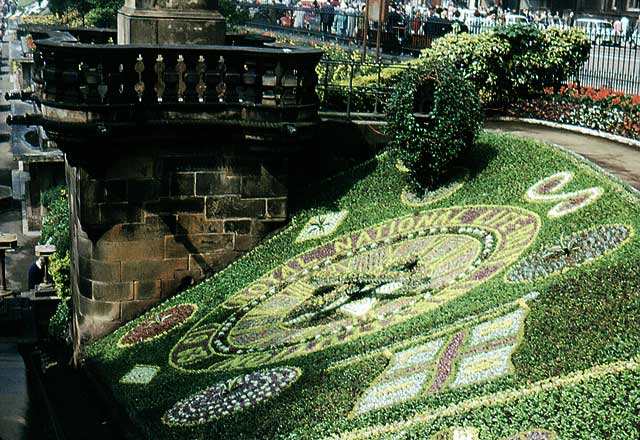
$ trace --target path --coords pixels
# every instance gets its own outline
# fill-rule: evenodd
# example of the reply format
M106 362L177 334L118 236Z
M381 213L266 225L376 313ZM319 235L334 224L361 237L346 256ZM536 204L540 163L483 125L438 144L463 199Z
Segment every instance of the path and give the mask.
M577 153L609 171L633 187L640 190L640 149L603 139L559 129L517 122L490 121L485 124L485 128L492 132L507 133L562 146Z

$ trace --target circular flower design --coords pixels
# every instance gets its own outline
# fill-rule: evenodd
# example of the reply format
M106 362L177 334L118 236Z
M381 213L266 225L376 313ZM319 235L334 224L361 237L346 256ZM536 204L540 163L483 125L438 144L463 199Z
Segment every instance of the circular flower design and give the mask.
M300 374L300 370L288 367L281 367L268 370L259 371L236 377L225 382L219 382L177 403L165 413L162 420L165 424L175 426L195 425L210 422L215 420L246 409L266 400L276 396L296 381Z
M230 310L221 321L220 308L207 316L176 344L170 355L171 366L185 370L252 368L317 351L364 336L434 310L486 281L514 261L533 240L539 228L539 217L520 208L488 206L484 207L456 207L424 212L411 216L394 219L380 225L341 237L296 257L271 273L266 274L226 301L222 310Z
M127 332L118 342L118 346L123 347L128 347L143 342L155 339L184 324L195 314L197 307L195 304L182 304L161 311L154 314L132 329Z

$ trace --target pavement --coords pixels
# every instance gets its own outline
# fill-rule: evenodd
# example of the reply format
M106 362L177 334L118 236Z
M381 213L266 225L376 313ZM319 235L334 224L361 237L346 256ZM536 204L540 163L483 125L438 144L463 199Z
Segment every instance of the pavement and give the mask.
M28 394L26 373L24 362L17 350L17 345L14 343L0 343L0 439L5 440L17 440L26 438L27 427L26 419L28 411Z
M640 190L640 149L608 140L564 130L519 122L490 121L485 124L486 131L511 134L561 146L574 152L586 158L615 175L636 189Z
M17 342L10 342L0 334L0 440L22 440L28 437L29 394L27 384L27 373L22 356L18 352ZM12 207L0 212L0 232L13 233L18 236L18 247L15 252L7 253L6 262L7 285L9 289L18 292L26 290L27 284L27 272L30 264L34 259L34 247L37 243L38 237L22 235L22 217L19 205L15 203ZM9 77L9 69L7 53L8 46L4 41L1 45L2 51L2 60L0 64L0 185L11 187L11 171L18 168L18 164L14 160L11 152L10 137L10 130L5 121L10 109L9 103L4 100L4 92L13 89Z

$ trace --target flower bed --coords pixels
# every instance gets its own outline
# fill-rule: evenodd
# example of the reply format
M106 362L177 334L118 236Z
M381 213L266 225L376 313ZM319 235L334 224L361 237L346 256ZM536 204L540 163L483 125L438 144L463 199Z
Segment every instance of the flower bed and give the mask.
M633 139L640 140L640 95L629 95L606 88L579 87L573 84L556 89L551 88L545 89L544 94L538 98L526 100L521 100L511 105L507 111L509 115L546 120L563 124L579 126L601 131Z
M640 202L634 192L574 157L548 146L507 136L484 134L463 165L468 171L464 184L423 205L406 204L405 183L394 159L385 155L304 192L305 210L292 206L295 215L289 226L212 278L179 295L89 347L89 356L115 395L150 437L160 439L422 439L473 438L501 439L607 439L638 440L637 408L640 404L640 329L635 318L640 312L640 244L635 233L640 226ZM190 307L192 319L170 328L160 328L164 318L182 307Z

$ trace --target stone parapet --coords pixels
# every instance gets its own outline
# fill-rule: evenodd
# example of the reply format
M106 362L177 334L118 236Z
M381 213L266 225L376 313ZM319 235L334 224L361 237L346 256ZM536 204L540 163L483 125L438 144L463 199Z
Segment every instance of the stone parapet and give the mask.
M80 325L85 340L96 338L143 312L153 305L224 267L252 248L267 234L287 220L287 160L238 146L237 150L225 148L226 154L169 148L153 153L132 151L123 159L103 160L98 163L67 164L72 210L76 219L72 232L74 242L72 268L76 280Z

